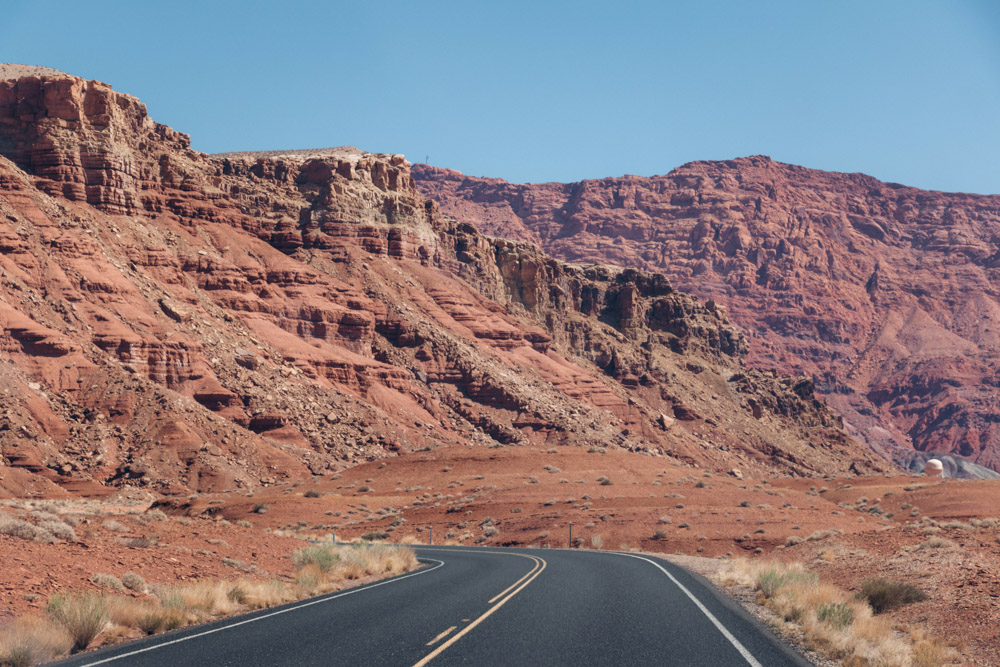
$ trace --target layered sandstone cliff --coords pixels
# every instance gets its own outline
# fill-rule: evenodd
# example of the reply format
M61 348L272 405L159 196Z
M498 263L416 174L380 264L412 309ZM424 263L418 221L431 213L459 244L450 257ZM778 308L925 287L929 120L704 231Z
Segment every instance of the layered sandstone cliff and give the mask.
M416 164L413 171L419 191L439 202L444 212L494 235L534 242L557 258L577 262L599 262L663 273L680 288L727 306L734 321L749 334L750 364L815 377L823 398L846 417L849 432L901 460L913 460L912 451L952 453L996 470L1000 468L1000 365L1000 197L931 192L879 181L866 175L830 173L802 168L758 156L721 162L693 162L662 176L610 178L569 184L516 185L496 179L471 178L453 171Z
M102 84L52 72L20 73L0 80L0 439L0 492L21 495L66 492L99 493L112 486L137 485L168 493L245 488L327 471L404 451L449 444L621 447L725 470L805 474L886 470L888 465L846 437L837 418L813 398L811 382L747 368L741 362L747 344L719 306L675 291L661 274L573 266L549 258L530 245L493 240L443 215L416 191L409 164L401 156L368 154L355 149L209 156L190 150L187 137L151 120L143 104Z

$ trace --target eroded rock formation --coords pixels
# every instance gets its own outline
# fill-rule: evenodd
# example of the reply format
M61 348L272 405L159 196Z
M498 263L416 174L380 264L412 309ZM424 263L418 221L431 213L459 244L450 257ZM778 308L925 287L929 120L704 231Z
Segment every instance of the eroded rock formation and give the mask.
M610 178L569 184L516 185L496 179L471 178L453 171L416 164L413 171L420 191L439 202L444 212L498 236L534 242L554 256L567 261L610 264L663 273L680 288L726 306L734 321L749 334L750 364L815 377L822 397L846 418L849 432L879 450L908 461L907 448L955 454L1000 470L1000 366L1000 197L931 192L880 181L862 174L822 173L757 156L721 162L692 162L663 176Z
M189 149L187 137L152 121L141 103L100 83L45 71L0 80L0 492L20 495L65 492L98 493L111 486L137 485L168 493L244 488L339 469L356 462L444 444L618 447L676 458L725 471L736 469L802 474L887 470L887 464L845 436L838 418L813 398L811 382L744 367L745 339L728 323L724 308L676 291L662 275L605 268L577 268L549 258L531 245L491 239L446 216L419 194L403 156L367 154L351 148L269 154L204 155Z

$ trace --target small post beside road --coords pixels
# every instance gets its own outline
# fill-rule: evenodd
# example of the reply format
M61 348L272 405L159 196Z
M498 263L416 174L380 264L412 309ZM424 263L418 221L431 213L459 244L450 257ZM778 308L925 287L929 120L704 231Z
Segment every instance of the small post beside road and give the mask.
M572 531L573 523L571 520L569 523L569 539L568 548L571 549L573 548Z
M430 526L429 529L430 533L429 536L429 540L428 544L433 546L433 526Z

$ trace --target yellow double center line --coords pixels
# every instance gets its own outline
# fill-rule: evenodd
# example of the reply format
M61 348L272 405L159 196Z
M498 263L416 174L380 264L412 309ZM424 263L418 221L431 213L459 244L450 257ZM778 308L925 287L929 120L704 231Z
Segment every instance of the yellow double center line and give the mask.
M489 609L456 634L414 665L414 667L423 667L440 654L459 640L505 604L534 580L547 566L546 561L542 558L525 554L498 552L480 552L504 555L512 555L531 559L535 564L532 570L506 589L489 600L487 604L494 604Z

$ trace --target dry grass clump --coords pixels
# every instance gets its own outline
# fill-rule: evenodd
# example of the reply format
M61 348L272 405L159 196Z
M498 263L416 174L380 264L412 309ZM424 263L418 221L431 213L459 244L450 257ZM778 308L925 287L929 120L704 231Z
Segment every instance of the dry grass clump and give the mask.
M866 600L848 593L829 583L820 581L817 574L808 571L801 563L788 564L744 559L737 559L727 564L720 574L724 584L741 584L758 591L760 601L786 621L800 627L809 646L847 664L856 665L870 664L902 667L915 664L940 665L947 650L940 642L925 636L918 639L896 631L893 621L886 616L877 616ZM937 662L931 661L935 655L939 658Z
M398 574L415 569L419 564L412 549L400 546L361 543L356 545L330 547L308 546L291 555L298 570L294 585L275 579L267 581L253 579L193 581L179 585L149 587L138 574L125 573L121 580L110 574L95 573L91 579L100 585L118 592L129 590L152 593L154 597L141 599L118 596L107 597L86 593L53 595L46 608L47 616L20 618L0 628L0 667L25 667L85 649L101 634L103 644L114 643L135 634L135 629L148 635L255 609L267 608L339 588L342 582L373 575L380 576Z
M47 613L57 623L63 626L69 634L72 640L72 648L74 652L84 650L97 635L103 630L109 619L108 606L104 597L94 595L90 593L78 593L80 594L56 595L51 598L46 608Z
M33 616L17 619L0 630L0 665L15 667L24 667L50 661L68 652L73 644L72 639L63 627L55 624L45 618Z
M314 565L323 573L328 572L340 559L339 553L335 550L328 547L318 546L308 546L293 553L292 558L294 564L301 569L308 565Z

